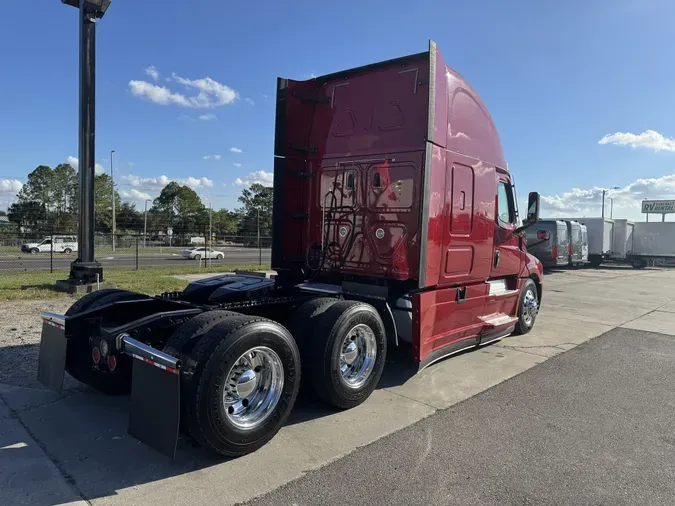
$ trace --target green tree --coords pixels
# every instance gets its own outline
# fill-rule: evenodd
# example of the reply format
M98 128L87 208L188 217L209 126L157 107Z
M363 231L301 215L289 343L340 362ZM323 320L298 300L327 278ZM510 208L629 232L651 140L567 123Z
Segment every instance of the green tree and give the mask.
M248 189L244 189L238 200L243 204L243 208L238 209L238 213L240 218L238 233L240 235L255 236L258 232L258 223L260 230L260 237L271 237L273 189L256 183Z
M127 202L122 202L118 209L116 207L116 220L117 230L128 230L138 232L143 231L144 219L143 213L137 210L134 204Z
M27 200L24 198L12 204L8 210L8 216L9 220L26 229L30 229L34 231L39 231L41 227L46 224L45 208L41 202Z
M111 177L107 174L100 174L95 176L94 185L95 226L96 230L108 233L112 231L112 196L113 183ZM117 216L117 210L121 208L121 199L117 191L115 191L115 196L116 218Z
M240 217L238 213L230 211L223 209L212 213L212 229L214 234L218 237L222 237L226 235L233 235L237 233Z
M208 229L208 212L195 191L186 186L182 186L175 182L171 182L162 189L159 196L153 202L153 210L158 213L161 221L177 235L184 239L188 234L203 233Z

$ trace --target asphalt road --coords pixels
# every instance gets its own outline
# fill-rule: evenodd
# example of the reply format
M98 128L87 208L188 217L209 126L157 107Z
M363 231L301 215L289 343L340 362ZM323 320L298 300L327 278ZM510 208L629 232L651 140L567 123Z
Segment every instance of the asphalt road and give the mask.
M330 505L520 505L675 505L675 351L675 337L626 329L617 329L585 343L495 387L357 451L352 454L248 504L309 506Z
M11 257L0 257L0 271L44 270L50 268L50 254L44 254L31 255L25 254L19 254ZM222 260L211 259L206 262L213 265L236 264L257 264L260 260L260 254L258 249L238 248L224 251L226 257ZM169 254L157 254L153 255L138 255L138 265L142 267L175 266L184 266L198 263L194 260L188 261L180 256ZM136 255L123 254L118 256L111 252L97 254L96 259L105 267L136 267ZM73 255L53 254L53 269L69 269L71 262L77 258ZM265 265L271 261L271 250L265 248L262 252L262 261Z

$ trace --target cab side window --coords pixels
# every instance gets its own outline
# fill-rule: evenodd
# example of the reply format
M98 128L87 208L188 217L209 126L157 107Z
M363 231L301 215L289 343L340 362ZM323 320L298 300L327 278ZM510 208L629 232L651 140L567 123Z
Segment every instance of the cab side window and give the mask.
M499 181L498 188L498 199L497 204L498 208L497 210L499 223L505 225L513 224L515 221L515 208L513 200L513 196L511 187L506 181Z

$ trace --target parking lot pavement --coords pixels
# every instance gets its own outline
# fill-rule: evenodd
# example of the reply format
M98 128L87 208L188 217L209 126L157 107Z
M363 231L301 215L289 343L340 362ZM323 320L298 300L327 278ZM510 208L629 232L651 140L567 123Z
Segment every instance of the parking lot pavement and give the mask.
M357 451L264 497L246 504L251 506L276 505L316 506L333 505L409 506L414 505L589 505L675 505L675 391L672 387L675 376L675 337L626 329L615 329L508 381Z
M232 504L258 497L390 434L395 442L405 427L418 432L417 439L428 437L421 427L446 414L445 410L552 358L551 364L561 360L560 354L620 326L663 331L673 312L675 270L610 268L552 272L545 277L543 306L535 328L529 335L512 338L438 363L413 376L404 347L392 350L379 388L365 404L347 412L331 411L310 398L301 399L287 425L270 443L254 454L226 462L193 445L187 440L180 440L176 461L169 461L125 434L128 399L101 396L71 382L64 399L38 388L34 379L40 325L36 309L34 328L21 332L21 339L11 340L11 319L0 320L0 358L5 365L18 356L30 370L15 370L13 374L0 374L0 398L7 406L0 410L1 419L18 422L25 432L2 441L5 446L26 443L15 452L36 450L31 461L37 471L49 468L52 478L40 487L69 490L75 499L85 499L94 504ZM0 484L0 504L15 504L36 487L28 472L13 476L11 489ZM527 412L516 406L511 408L524 419ZM436 439L424 439L431 453ZM495 453L492 458L498 463L502 454ZM382 462L383 470L395 463ZM560 458L573 458L563 451ZM566 369L568 375L575 375L575 370ZM530 374L513 380L521 382ZM584 346L574 353L583 353Z

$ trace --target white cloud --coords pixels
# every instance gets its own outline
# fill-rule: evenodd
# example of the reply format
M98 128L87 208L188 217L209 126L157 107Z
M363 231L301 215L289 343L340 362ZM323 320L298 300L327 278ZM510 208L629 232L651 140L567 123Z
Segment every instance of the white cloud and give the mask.
M78 158L72 156L68 156L66 160L66 163L70 165L76 170L78 170L79 162ZM95 173L99 175L105 173L105 169L101 164L95 163Z
M18 193L21 189L23 185L19 180L13 179L0 179L0 192L7 193Z
M122 198L137 201L143 202L146 200L152 200L152 197L147 193L146 193L133 188L129 190L123 190L119 192Z
M235 167L239 168L243 165L240 163L233 163L232 165Z
M608 191L605 196L606 207L610 205L608 200L613 198L614 216L620 218L639 219L642 200L659 199L672 199L675 194L675 173L656 178L638 179L624 187L617 190ZM550 217L575 216L600 216L602 205L602 188L595 187L588 189L575 188L570 191L551 196L542 196L542 216ZM609 207L607 207L605 215L609 212Z
M145 74L149 76L155 81L157 81L159 77L159 73L154 65L151 65L145 69Z
M668 138L653 130L647 130L642 133L638 134L618 132L613 134L606 134L598 143L602 145L609 144L628 146L634 148L645 148L652 149L656 151L675 151L675 138Z
M262 94L263 99L267 99L270 97L266 94Z
M245 178L247 179L236 178L232 185L239 186L249 186L256 183L264 185L269 187L273 186L273 172L267 172L263 170L259 170L251 173Z
M181 185L187 186L193 189L209 187L213 187L213 181L205 177L196 178L192 177L173 179L164 175L157 177L152 177L146 178L136 175L130 174L121 177L122 181L134 188L147 191L160 190L169 183L173 181Z
M244 101L250 104L251 105L255 105L255 101L251 98L246 97L245 99L244 97Z
M230 104L239 97L237 92L225 85L216 81L209 77L193 80L181 77L174 74L170 80L184 86L189 89L197 90L197 94L190 96L175 92L166 87L153 84L145 81L133 80L129 82L130 91L134 96L147 99L159 105L168 105L172 104L184 107L195 108L212 108Z
M198 118L199 120L208 121L216 120L217 118L215 114L209 113L207 114L203 114L198 116Z
M216 154L212 155L206 155L202 157L204 161L205 160L216 160L216 161L221 159L221 155L219 154Z
M243 151L242 149L235 147L231 147L230 150L231 152L236 153L242 153Z

